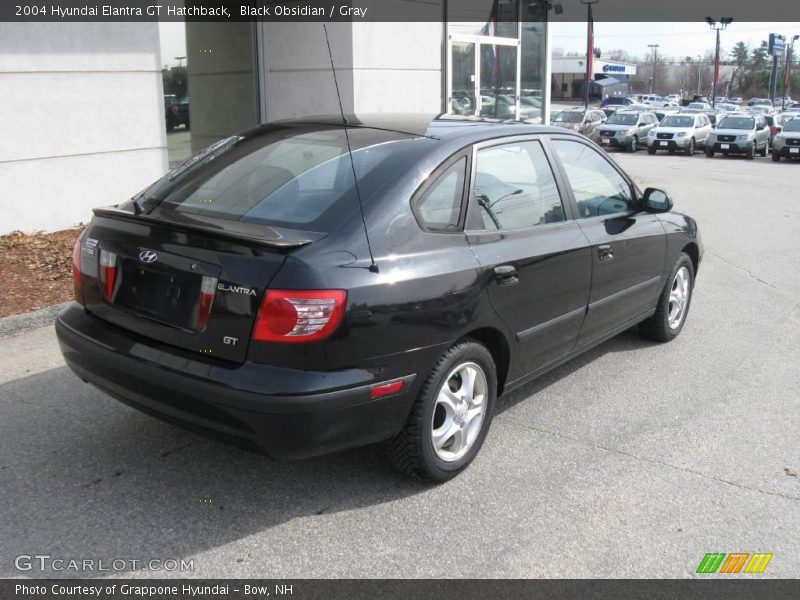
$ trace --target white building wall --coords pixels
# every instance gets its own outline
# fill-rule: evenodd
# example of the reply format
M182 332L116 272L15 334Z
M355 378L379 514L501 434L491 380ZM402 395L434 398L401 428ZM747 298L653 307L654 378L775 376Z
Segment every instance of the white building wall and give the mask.
M0 183L0 235L16 229L26 231L63 229L91 219L91 208L118 203L132 196L167 170L167 158L158 28L157 23L0 23Z
M443 109L443 24L436 22L415 22L411 23L353 23L353 66L355 109L357 114L396 112L440 113Z

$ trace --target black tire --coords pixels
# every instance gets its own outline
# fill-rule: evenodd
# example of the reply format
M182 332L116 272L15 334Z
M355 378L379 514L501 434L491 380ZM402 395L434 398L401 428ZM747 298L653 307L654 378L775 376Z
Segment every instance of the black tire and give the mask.
M440 483L455 477L469 465L478 453L487 435L491 422L497 394L497 372L493 358L485 346L470 338L464 338L442 355L423 385L401 432L385 443L386 453L391 463L401 471L413 477ZM444 461L437 455L433 445L432 432L438 395L452 369L467 361L480 366L486 379L487 389L485 396L486 407L479 433L463 456L451 462Z
M687 156L693 156L695 152L695 142L694 138L691 138L685 152Z
M690 308L694 285L694 270L692 261L686 253L681 253L675 263L664 287L659 297L655 314L640 324L639 329L641 335L650 339L661 342L669 342L678 336L684 325ZM680 321L676 327L671 327L669 322L670 304L670 295L676 280L677 273L684 267L687 269L689 278L688 287L688 296Z
M711 158L713 158L715 153L714 154L714 150L710 150L708 148L705 152L706 157Z
M631 139L628 145L627 150L628 152L635 153L638 149L638 138L635 134Z
M780 155L773 150L772 154L771 152L771 157L773 162L779 162L780 160Z
M750 150L747 152L745 156L747 160L754 160L756 156L756 146L755 142L754 142Z
M648 146L647 149L647 153L650 155L655 155L656 153L656 148L651 146Z
M768 139L765 143L764 147L760 153L761 157L765 157L768 155L769 151L769 142Z

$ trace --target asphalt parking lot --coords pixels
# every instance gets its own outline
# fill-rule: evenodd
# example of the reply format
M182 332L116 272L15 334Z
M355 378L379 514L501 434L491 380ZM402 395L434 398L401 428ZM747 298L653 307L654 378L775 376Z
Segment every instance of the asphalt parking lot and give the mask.
M105 573L18 571L14 559L21 554L43 554L70 559L194 559L193 572L123 571L118 575L224 577L692 577L705 552L771 552L775 555L762 577L796 577L800 569L800 465L798 381L800 354L800 273L798 266L800 165L758 160L639 154L613 154L640 183L670 190L677 207L698 219L706 248L687 324L677 341L659 346L628 332L503 399L487 442L473 466L457 479L437 487L409 481L394 471L370 448L302 462L283 462L249 454L163 424L117 403L76 378L60 363L51 326L0 339L0 577L109 575Z

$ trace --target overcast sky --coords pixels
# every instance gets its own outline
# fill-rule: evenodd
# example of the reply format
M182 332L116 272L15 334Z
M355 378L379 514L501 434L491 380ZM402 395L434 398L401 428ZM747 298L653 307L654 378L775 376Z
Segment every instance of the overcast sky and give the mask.
M624 23L596 22L595 27L595 46L607 51L620 49L643 59L650 56L649 44L660 44L658 51L660 55L679 58L704 54L706 50L714 50L715 36L706 23ZM767 23L733 22L721 35L721 45L726 52L738 41L745 41L751 46L756 46L772 32L791 36L800 32L800 22ZM161 38L162 64L177 65L176 56L185 56L185 24L181 22L161 22L160 26ZM585 52L586 38L586 23L552 23L554 48L569 51Z
M650 56L649 44L659 44L658 53L662 56L679 58L690 56L702 55L708 50L714 50L715 42L715 34L705 22L691 23L684 22L674 23L627 23L595 22L595 46L604 51L622 49L632 55L643 59ZM740 40L751 46L758 46L762 40L766 40L771 32L791 36L800 33L800 23L770 23L734 22L721 32L721 46L725 54ZM553 23L553 47L568 52L573 51L585 53L586 43L586 23Z

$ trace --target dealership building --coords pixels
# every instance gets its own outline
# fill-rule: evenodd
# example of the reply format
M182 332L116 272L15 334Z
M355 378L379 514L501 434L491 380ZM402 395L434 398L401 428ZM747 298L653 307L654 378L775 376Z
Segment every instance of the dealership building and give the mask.
M185 23L185 56L180 57L187 70L190 128L166 132L162 68L174 58L162 56L159 22L0 23L0 122L4 122L4 143L0 149L0 212L0 234L15 230L57 230L90 220L92 207L122 202L165 173L171 165L212 142L253 125L278 119L339 112L323 25L317 22L189 22ZM547 3L518 0L475 0L468 5L445 2L422 3L382 0L402 3L410 22L338 22L326 24L344 111L353 114L401 112L448 113L540 122L547 119L550 85Z
M599 99L616 95L624 95L630 92L629 81L631 76L636 74L637 69L636 65L615 61L611 61L595 58L592 62L593 75L589 92L592 99ZM585 57L557 57L552 59L551 98L557 100L578 99L584 97L587 66Z

